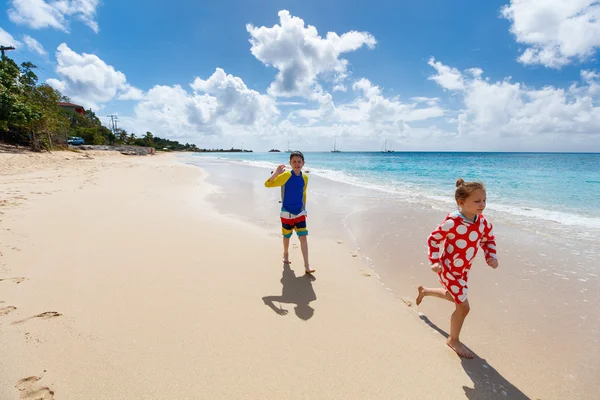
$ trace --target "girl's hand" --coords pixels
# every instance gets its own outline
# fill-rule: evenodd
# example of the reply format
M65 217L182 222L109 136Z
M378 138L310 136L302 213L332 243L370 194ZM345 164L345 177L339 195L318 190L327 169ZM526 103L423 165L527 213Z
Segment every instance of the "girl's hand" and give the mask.
M486 260L488 265L493 268L496 269L498 266L498 260L490 257Z
M439 263L435 263L431 265L431 270L436 273L440 273L442 270L442 268Z

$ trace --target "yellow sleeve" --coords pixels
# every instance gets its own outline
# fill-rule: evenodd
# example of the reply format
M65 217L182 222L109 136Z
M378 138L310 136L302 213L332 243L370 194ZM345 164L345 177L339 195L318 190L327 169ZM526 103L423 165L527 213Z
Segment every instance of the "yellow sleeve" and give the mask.
M308 183L308 175L304 173L302 174L304 181L303 198L303 203L305 207L306 205L306 195Z
M279 187L284 185L290 177L291 175L291 171L285 171L274 179L275 180L271 181L270 182L268 178L265 182L265 187L271 188L272 187Z

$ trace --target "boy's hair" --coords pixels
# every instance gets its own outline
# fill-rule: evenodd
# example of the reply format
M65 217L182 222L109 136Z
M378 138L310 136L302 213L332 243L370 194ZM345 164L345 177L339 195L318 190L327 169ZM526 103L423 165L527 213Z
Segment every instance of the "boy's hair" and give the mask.
M290 155L290 160L291 162L292 158L296 156L301 158L304 163L304 156L302 152L298 151L292 151Z
M459 200L464 201L476 190L486 190L485 185L481 182L466 182L460 177L456 182L455 200L458 202Z

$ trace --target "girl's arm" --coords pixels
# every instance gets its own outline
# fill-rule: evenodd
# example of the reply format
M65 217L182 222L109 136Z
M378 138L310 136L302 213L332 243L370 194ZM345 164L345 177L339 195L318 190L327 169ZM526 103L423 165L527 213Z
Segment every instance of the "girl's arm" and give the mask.
M455 221L453 219L450 214L446 218L435 230L431 232L427 239L428 253L428 257L431 264L439 263L442 248L442 244L451 229L453 229L455 225Z
M492 224L487 220L485 220L484 230L482 240L481 238L480 246L483 250L485 255L485 259L488 260L492 258L497 260L496 247L495 237Z

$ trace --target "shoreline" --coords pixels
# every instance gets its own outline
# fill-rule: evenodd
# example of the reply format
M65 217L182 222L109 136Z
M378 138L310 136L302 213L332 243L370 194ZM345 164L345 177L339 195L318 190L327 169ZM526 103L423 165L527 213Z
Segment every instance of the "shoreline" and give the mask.
M317 268L314 281L303 276L300 249L291 242L292 274L281 266L281 243L275 193L246 180L233 192L230 188L239 181L222 179L210 169L183 164L181 159L170 155L139 158L101 154L86 159L46 159L48 169L33 171L13 165L16 173L0 176L0 186L9 201L0 208L0 310L0 340L4 356L0 366L0 398L18 398L16 386L27 392L46 387L62 399L101 398L290 398L309 397L333 399L396 398L552 398L558 384L565 398L581 398L581 388L566 393L561 382L544 382L539 369L525 370L518 364L512 365L488 350L493 344L474 344L471 326L463 339L476 355L475 360L461 360L444 343L450 310L442 310L443 319L428 310L422 315L398 289L384 282L392 280L364 258L365 249L356 249L351 239L339 240L344 228L333 224L338 216L352 213L358 220L346 219L349 226L360 222L366 204L351 203L344 210L323 191L309 187L311 263ZM40 165L36 156L30 166ZM32 376L41 379L21 381Z
M481 358L465 365L443 343L443 337L419 321L417 316L380 289L363 264L341 245L328 240L311 244L314 260L321 265L313 282L300 275L282 285L280 238L247 222L222 216L203 198L219 190L203 181L204 173L196 167L183 165L169 157L137 158L98 156L91 160L46 160L48 169L25 172L13 165L16 173L0 175L0 186L10 202L1 208L0 339L3 356L0 365L0 399L38 395L67 399L97 398L126 399L136 398L289 399L304 397L335 399L394 398L462 398L466 391L485 397L498 382L510 393L527 398L490 366L485 377ZM264 303L263 297L284 296L275 305L280 315ZM295 309L308 302L315 312L309 318ZM434 360L443 373L431 374L428 360ZM423 348L406 345L419 341ZM296 259L300 249L291 248Z
M548 398L559 393L566 398L581 398L593 393L594 377L600 366L598 362L598 338L594 333L599 327L599 313L593 309L598 286L597 274L580 269L576 275L562 272L562 263L579 256L560 253L564 244L552 239L541 243L534 233L520 231L518 227L497 223L492 218L499 240L500 268L495 272L485 265L480 253L474 263L471 286L472 312L467 319L462 339L472 350L485 353L489 362L505 371L513 371L515 383L537 387L541 398ZM445 213L368 197L367 191L315 175L311 177L308 202L310 242L324 238L334 238L352 246L351 250L373 269L383 289L433 320L440 326L447 329L452 306L428 299L418 308L413 304L417 285L437 287L437 278L428 270L425 249L425 237L444 217ZM192 164L201 166L208 174L208 182L222 186L224 190L213 197L212 203L224 213L269 228L275 236L277 228L278 193L268 191L261 184L268 175L269 169L249 168L225 162L207 162L199 164L195 159ZM233 206L237 198L247 199L248 204ZM565 341L570 343L568 352L561 350ZM511 336L506 336L506 327L512 327ZM547 348L558 348L560 351L547 352ZM589 366L583 370L580 365Z

